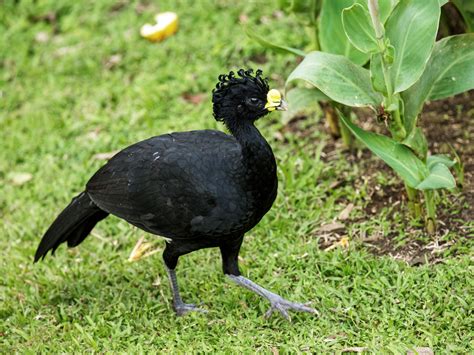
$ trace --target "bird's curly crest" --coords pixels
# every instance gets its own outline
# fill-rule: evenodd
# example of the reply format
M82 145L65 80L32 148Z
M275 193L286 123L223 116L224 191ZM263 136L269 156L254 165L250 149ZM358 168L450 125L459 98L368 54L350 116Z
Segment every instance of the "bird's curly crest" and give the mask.
M247 70L241 69L237 71L237 75L231 70L228 75L222 74L218 76L219 83L218 81L215 88L212 92L213 96L212 100L214 107L214 116L216 120L220 121L222 120L221 113L222 109L225 109L225 104L223 99L233 93L237 93L237 88L243 85L246 85L246 90L250 92L257 91L264 95L269 91L269 87L267 78L263 77L261 68L256 71L254 76L252 68Z

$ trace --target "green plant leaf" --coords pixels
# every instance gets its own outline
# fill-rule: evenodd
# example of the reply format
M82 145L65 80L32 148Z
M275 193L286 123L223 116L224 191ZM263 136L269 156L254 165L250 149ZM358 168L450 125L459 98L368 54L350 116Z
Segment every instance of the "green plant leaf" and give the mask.
M278 8L284 11L288 11L292 3L291 0L277 0L277 4Z
M396 6L398 4L399 0L382 0L378 2L379 8L379 16L382 23L384 25L386 21ZM363 0L363 6L364 4L367 8L367 1Z
M425 190L447 188L455 188L456 184L455 180L448 167L442 163L437 163L431 166L429 175L418 185L417 184L416 189L421 190Z
M390 69L394 93L400 92L405 90L414 84L422 74L431 53L435 41L440 15L440 8L438 0L406 0L399 3L394 10L387 21L386 30L386 35L395 49L395 54L394 61Z
M383 25L384 24L395 7L398 4L399 0L380 0L379 2L378 0L379 14L379 18ZM368 1L366 0L356 0L355 3L362 5L365 10L368 11Z
M344 31L341 16L343 9L351 6L356 1L352 0L330 0L328 1L323 1L319 19L319 38L322 51L329 53L337 54L345 56L355 63L361 65L365 64L369 60L369 55L358 50L351 44Z
M370 14L362 5L355 3L350 7L343 10L342 15L343 28L350 42L359 50L365 53L371 53L378 50L376 35L371 22Z
M311 3L315 0L292 0L289 9L289 11L296 13L302 12L306 13L311 10L312 6L312 4Z
M405 105L404 113L405 125L406 130L410 132L416 124L416 120L418 115L421 111L425 101L439 99L451 96L474 88L474 34L470 33L447 37L441 40L436 43L426 69L420 79L410 88L401 94Z
M425 136L422 131L419 127L415 127L411 132L402 142L405 145L412 149L415 153L420 159L425 160L427 154L428 148L428 144Z
M452 0L452 2L457 8L460 12L467 26L467 31L469 32L473 32L474 30L474 2L471 0Z
M286 93L286 97L289 106L289 110L298 109L302 108L306 106L311 103L319 101L329 101L330 99L324 94L316 88L301 88L297 87L287 91Z
M383 56L383 57L388 65L391 65L393 62L395 53L395 49L391 44L390 45L388 40L387 39L388 44L387 45L386 51Z
M391 167L405 182L408 186L414 188L420 184L428 174L428 170L421 160L406 146L395 141L388 137L374 133L365 131L352 123L339 112L339 116L343 123L348 127L355 137L365 144L369 149Z
M376 53L377 54L372 54L370 62L370 76L373 88L378 92L385 94L387 94L387 91L383 74L382 65L382 54Z
M467 34L449 37L437 47L437 51L428 71L432 71L435 66L439 69L440 61L442 61L445 66L433 83L432 87L428 96L428 100L436 100L446 98L469 90L474 88L474 33Z
M304 113L311 112L321 112L320 108L317 101L326 101L330 99L316 88L301 88L297 87L289 90L286 93L286 99L288 103L288 111L284 112L284 120L290 119L299 113L304 112Z
M348 106L362 107L363 106L378 106L382 101L382 96L373 90L370 81L369 71L356 65L344 56L315 51L307 54L305 58L290 75L287 80L287 84L292 81L297 80L303 80L316 87L331 99Z
M450 158L446 155L440 155L442 154L439 155L432 155L427 158L427 168L431 170L434 165L440 163L445 165L445 166L449 168L455 165L457 161Z
M299 49L282 45L276 44L269 41L264 38L256 33L250 26L245 27L245 31L248 37L254 40L264 47L272 50L278 53L290 53L299 56L305 56L306 54L305 52Z

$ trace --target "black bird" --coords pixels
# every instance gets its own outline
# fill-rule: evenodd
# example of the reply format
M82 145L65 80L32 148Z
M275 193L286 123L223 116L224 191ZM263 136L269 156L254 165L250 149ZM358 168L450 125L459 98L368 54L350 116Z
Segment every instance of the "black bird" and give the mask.
M258 285L240 274L238 263L238 255L245 233L254 227L272 206L277 194L276 162L270 146L254 125L256 120L275 110L286 110L286 104L277 90L269 90L267 79L262 77L262 71L241 70L236 74L220 75L212 99L215 119L224 123L231 135L212 130L205 130L174 133L153 137L130 146L114 156L87 183L85 191L76 196L54 221L41 240L35 255L35 263L51 249L53 253L61 243L66 242L69 247L75 247L83 241L98 222L112 214L123 219L147 232L168 238L163 255L173 294L173 305L178 316L192 310L203 311L192 304L185 304L180 297L175 270L179 256L204 248L220 247L224 273L236 283L269 300L272 306L265 316L269 316L276 310L288 319L288 310L317 312L304 304L290 302Z

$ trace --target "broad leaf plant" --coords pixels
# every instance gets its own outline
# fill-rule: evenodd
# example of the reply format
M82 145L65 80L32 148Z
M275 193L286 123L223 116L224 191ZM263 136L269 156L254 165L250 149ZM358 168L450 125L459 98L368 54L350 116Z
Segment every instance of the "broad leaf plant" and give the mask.
M425 102L447 98L474 88L474 34L470 33L447 37L436 42L441 7L446 1L441 0L382 0L356 1L343 10L340 18L346 38L361 56L370 60L363 68L364 60L356 60L347 53L343 55L317 51L309 52L288 78L287 83L302 80L318 89L333 101L349 107L369 107L386 122L391 137L364 130L351 121L350 117L339 112L340 118L353 135L392 168L404 181L412 213L417 218L424 214L426 230L432 234L436 228L436 190L455 188L456 182L449 169L456 163L445 155L428 155L427 140L418 125L419 116ZM424 200L424 210L419 200L422 195ZM325 3L339 3L339 1L325 1Z
M354 4L356 0L277 0L278 8L295 17L298 23L305 28L307 36L306 41L307 45L304 49L300 49L277 43L271 42L259 35L257 30L253 26L247 25L246 30L247 35L265 47L277 52L291 54L302 57L313 51L321 51L329 53L344 55L354 62L361 65L368 63L369 55L358 50L349 40L344 33L341 16L343 9ZM346 107L339 105L315 88L296 87L286 91L291 111L297 111L304 108L308 101L317 101L324 103L326 119L330 131L333 136L341 136L346 146L351 146L351 135L345 126L341 125L333 107L336 107L349 114L350 110Z

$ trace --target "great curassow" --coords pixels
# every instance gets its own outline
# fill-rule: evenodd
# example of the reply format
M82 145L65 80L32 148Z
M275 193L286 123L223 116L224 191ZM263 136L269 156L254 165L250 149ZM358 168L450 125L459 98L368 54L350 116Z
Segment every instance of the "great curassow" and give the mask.
M69 247L75 247L85 239L97 223L111 214L119 217L147 232L168 238L163 256L172 289L174 309L179 316L189 311L203 311L192 304L185 304L180 297L175 270L179 256L204 248L219 247L221 252L224 272L231 280L267 299L271 305L266 317L277 311L289 319L288 310L317 313L307 305L291 302L267 290L241 275L238 266L238 255L245 233L254 227L272 206L277 194L276 162L271 148L254 124L256 120L275 110L286 110L286 104L277 90L269 90L267 80L259 69L254 76L252 70L239 70L236 76L232 71L227 75L220 75L212 99L215 119L224 123L231 135L219 131L205 130L173 133L150 138L130 146L115 155L87 183L85 191L76 196L51 225L41 240L35 255L35 262L46 255L50 249L53 253L61 243L67 242Z

